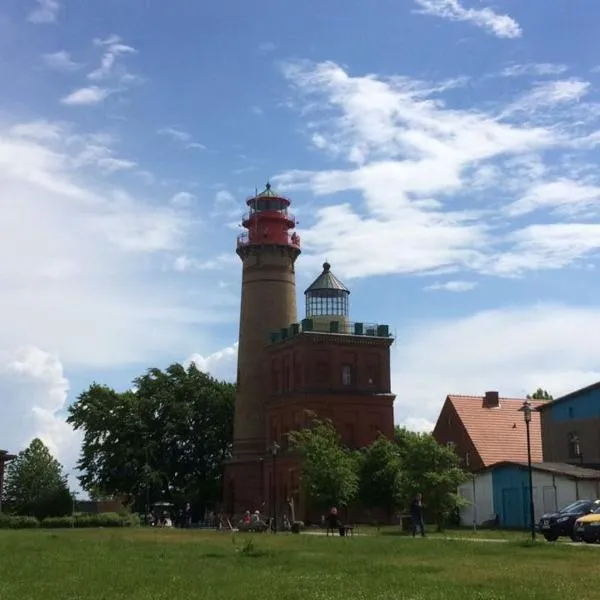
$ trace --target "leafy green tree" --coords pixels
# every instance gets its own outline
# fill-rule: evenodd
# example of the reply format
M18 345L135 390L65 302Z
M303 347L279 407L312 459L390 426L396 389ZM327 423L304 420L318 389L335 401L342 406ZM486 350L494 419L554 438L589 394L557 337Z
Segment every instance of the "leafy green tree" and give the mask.
M395 442L398 447L403 467L402 486L402 497L404 506L408 507L416 493L422 493L427 517L434 519L440 529L445 525L462 505L462 500L458 493L458 487L468 479L468 475L461 467L459 458L454 451L445 446L438 444L431 434L422 434L413 432L397 427L395 433Z
M381 435L369 446L362 451L359 456L359 498L363 507L371 509L384 509L389 519L402 497L402 462L398 446Z
M63 516L72 513L73 500L60 464L52 455L49 450L41 440L36 437L25 450L19 453L16 459L7 465L3 502L10 512L19 515L27 515L36 517L40 519L51 516Z
M544 401L553 401L553 396L549 394L547 390L539 388L532 394L527 395L527 398L530 399Z
M98 496L121 494L133 495L137 508L142 509L147 501L162 500L177 502L190 501L202 510L219 502L221 494L222 464L230 456L233 433L233 415L235 396L235 385L221 382L200 371L193 363L187 368L174 363L165 370L153 369L134 380L134 390L118 393L109 387L93 383L69 409L68 422L85 434L78 466L82 474L79 478L82 487Z
M332 423L315 419L310 427L299 431L289 433L289 439L292 449L296 451L302 456L301 479L301 484L309 502L314 508L327 509L333 506L348 507L355 499L358 492L357 458L353 453L342 447L339 437Z

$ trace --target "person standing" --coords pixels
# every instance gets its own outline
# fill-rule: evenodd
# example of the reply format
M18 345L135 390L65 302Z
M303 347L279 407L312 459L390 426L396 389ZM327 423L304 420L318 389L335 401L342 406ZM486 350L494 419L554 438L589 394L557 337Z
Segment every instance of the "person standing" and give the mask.
M413 539L416 535L418 530L420 530L421 536L425 538L425 533L423 515L423 508L422 495L421 493L417 493L411 504L412 530Z

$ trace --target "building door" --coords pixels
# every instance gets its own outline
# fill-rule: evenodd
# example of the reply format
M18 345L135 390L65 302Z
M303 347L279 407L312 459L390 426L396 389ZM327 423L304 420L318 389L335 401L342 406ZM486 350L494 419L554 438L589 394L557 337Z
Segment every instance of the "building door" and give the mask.
M542 490L543 495L542 502L543 513L552 513L557 511L557 504L556 489L552 486L544 486Z
M523 528L525 525L525 515L523 509L524 505L523 500L523 496L519 488L504 488L502 491L502 514L500 518L500 525L509 528Z

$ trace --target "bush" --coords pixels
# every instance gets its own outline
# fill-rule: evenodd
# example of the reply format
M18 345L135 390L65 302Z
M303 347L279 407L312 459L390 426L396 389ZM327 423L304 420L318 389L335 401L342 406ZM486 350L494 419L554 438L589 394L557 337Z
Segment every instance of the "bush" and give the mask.
M46 528L70 528L74 527L75 519L71 516L67 516L65 517L47 517L41 521L41 527Z
M31 529L39 527L40 523L35 517L27 516L14 516L0 515L0 529Z
M140 524L140 520L137 514L120 515L117 513L100 513L98 514L76 515L75 518L75 526L84 528L105 527L117 527L136 526Z

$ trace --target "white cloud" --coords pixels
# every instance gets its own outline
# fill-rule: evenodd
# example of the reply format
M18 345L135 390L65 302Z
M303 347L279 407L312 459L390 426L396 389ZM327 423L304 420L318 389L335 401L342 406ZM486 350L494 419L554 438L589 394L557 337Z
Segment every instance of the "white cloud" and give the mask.
M63 50L54 53L42 54L42 62L49 68L61 71L73 71L79 69L82 65L74 61L73 60L69 52Z
M568 104L578 100L588 93L590 86L589 82L573 78L568 80L560 80L544 82L537 85L508 107L504 112L505 116L519 111L530 112L539 110L560 104Z
M196 196L188 192L179 192L170 198L170 202L172 205L180 207L190 207L196 199Z
M600 311L590 308L540 304L531 306L483 311L455 320L435 320L414 325L410 331L405 331L393 350L393 382L398 395L395 407L397 419L422 418L435 422L445 396L451 393L481 395L487 390L497 390L504 396L522 397L539 387L545 388L556 397L600 379L596 357L600 351L600 340L588 334L600 323Z
M588 212L591 208L596 214L598 210L598 203L600 199L600 187L593 185L586 185L572 180L562 179L557 181L537 183L527 191L525 195L507 207L508 213L512 215L523 215L539 209L548 208L553 208L566 214L574 214L580 212Z
M552 76L561 74L567 71L568 67L565 65L550 63L527 63L525 64L516 64L506 67L501 73L501 75L507 77L530 76Z
M229 192L226 190L220 190L216 193L211 216L220 216L235 217L240 215L242 211L241 203Z
M421 8L420 12L424 14L430 15L453 21L459 21L468 22L500 38L517 38L522 36L522 29L514 19L507 15L499 14L487 7L479 9L473 8L466 8L457 0L414 0Z
M71 474L70 481L75 485L74 469L81 441L81 434L74 432L65 421L69 383L64 374L63 366L57 356L48 353L36 347L23 347L11 355L2 354L0 358L0 386L3 391L0 401L0 412L2 416L0 423L0 437L3 446L14 452L22 451L34 437L38 437L47 445L53 454Z
M110 94L110 90L96 86L89 86L76 90L60 100L62 103L68 105L93 105L102 103Z
M237 256L233 253L227 253L208 260L202 260L183 254L176 257L173 263L173 269L179 272L184 272L193 270L204 271L214 271L227 269L238 262Z
M596 248L586 229L585 241L570 245L566 261L558 259L558 249L564 249L564 240L552 224L541 223L535 233L544 237L547 226L546 245L528 239L533 230L509 220L539 205L584 214L595 198L594 159L584 153L592 148L600 110L579 101L589 88L589 82L573 79L539 83L502 107L496 102L484 108L452 109L441 96L450 84L410 80L405 77L352 76L335 63L288 63L283 70L298 96L310 143L350 166L327 171L288 171L273 178L281 190L307 189L318 197L345 193L345 203L330 202L314 211L314 223L305 223L302 235L305 259L316 265L327 255L344 278L380 274L471 270L511 277L529 270L564 267L590 255ZM550 254L553 261L543 263Z
M44 24L55 23L57 20L57 15L60 8L60 3L56 0L35 0L37 5L28 16L28 21L37 24Z
M200 339L208 346L212 341L198 332L200 324L229 321L237 315L237 298L228 290L216 290L210 296L192 297L156 265L162 257L184 252L190 231L197 226L194 216L187 208L159 203L156 198L135 196L125 190L111 186L105 175L108 137L76 132L73 127L41 122L0 127L0 207L3 217L0 221L0 253L12 257L10 261L0 261L0 352L11 352L23 344L31 343L60 358L69 369L99 367L152 361L168 348L194 348ZM206 270L202 273L210 280L211 272ZM203 285L204 277L198 276L198 285Z
M196 353L191 355L184 363L186 366L192 363L196 365L198 369L211 375L219 380L234 381L236 380L238 341L230 346L209 355L205 357Z
M129 45L123 44L120 37L113 35L106 39L94 39L94 45L104 48L104 52L101 61L100 67L88 74L88 78L95 81L107 79L113 75L118 57L125 54L134 54L138 51ZM121 72L122 75L127 72Z
M426 291L439 291L460 292L464 292L469 291L478 286L477 282L471 281L466 281L456 280L442 283L436 283L428 286L423 289Z
M176 127L166 127L158 130L156 134L168 137L177 142L183 145L184 148L189 149L194 149L205 150L206 146L193 140L192 135Z

